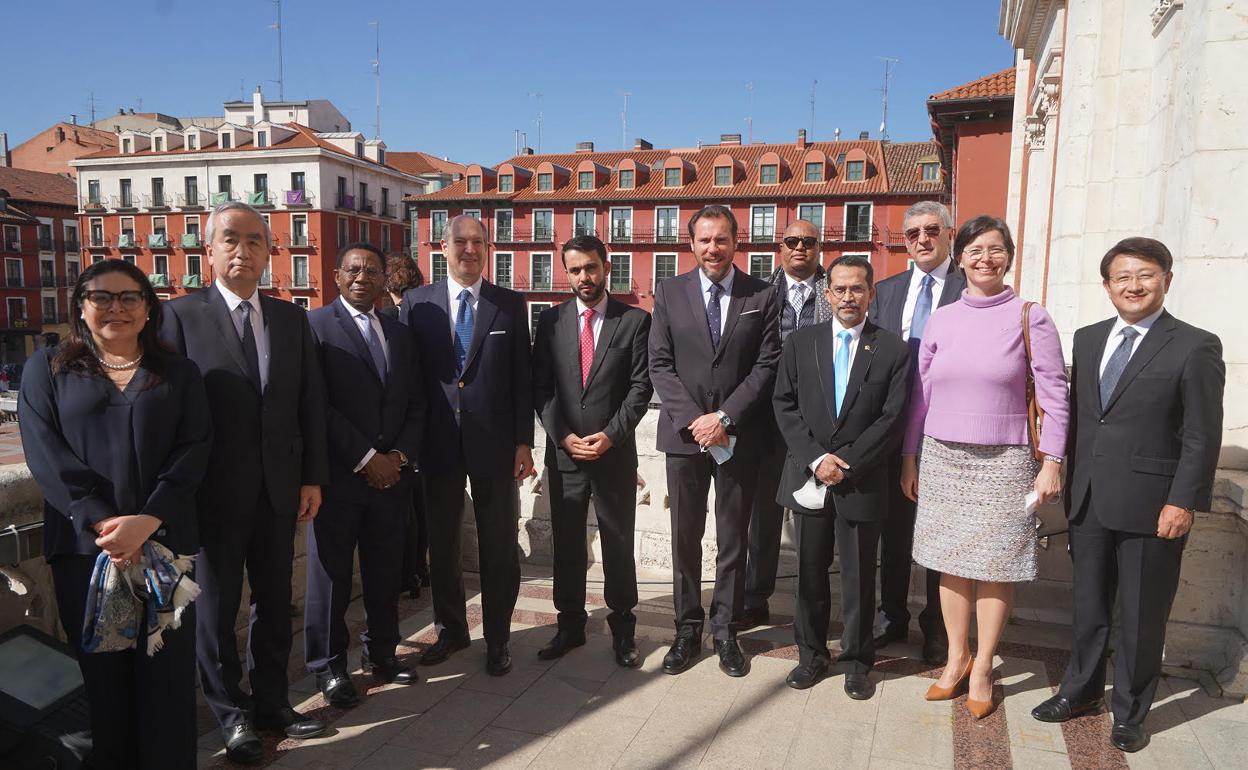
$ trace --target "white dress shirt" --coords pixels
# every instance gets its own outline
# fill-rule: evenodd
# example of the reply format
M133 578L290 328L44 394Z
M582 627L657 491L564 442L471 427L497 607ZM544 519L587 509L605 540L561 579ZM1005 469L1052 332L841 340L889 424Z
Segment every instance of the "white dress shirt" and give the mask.
M340 296L339 300L346 311L355 322L362 336L367 340L365 324L371 326L372 332L380 342L386 363L388 368L390 359L387 340L374 310L371 308L366 314L352 306L346 301L345 297ZM360 472L376 453L376 449L370 448L355 467L354 472Z
M470 286L463 286L454 278L448 275L447 282L449 318L449 330L453 343L454 339L456 321L459 309L459 295L466 287L471 293L470 306L474 313L474 326L478 308L480 294L483 278L479 277L475 283Z
M1133 328L1138 332L1138 336L1134 339L1131 351L1131 356L1137 350L1144 337L1159 317L1164 311L1164 307L1134 324L1129 324L1119 316L1111 328L1098 370L1098 379L1103 374L1110 359L1114 352L1121 343L1121 332L1129 326Z
M720 326L721 336L726 325L732 284L735 276L736 268L732 266L725 277L717 282L723 290L719 299L720 307ZM704 307L709 307L710 297L711 281L700 268L698 274L701 288Z
M851 336L847 371L852 372L854 362L860 343L861 335L866 321L865 317L859 324L847 330L835 316L830 321L834 336L833 359L839 354L844 343L840 337L841 331L849 331ZM828 457L830 453L824 453L809 465L812 473L814 473L824 458ZM848 391L845 397L847 401L849 397Z
M578 342L584 330L585 319L584 314L586 310L594 310L590 320L595 350L597 349L599 337L603 324L608 293L604 292L597 304L592 307L585 305L579 297L575 298L578 316Z
M921 286L922 279L925 275L929 275L933 278L932 289L932 311L936 310L944 287L951 261L947 259L929 273L925 273L916 266L911 272L911 276L902 315L901 336L904 340L908 340L910 335L910 329Z
M805 285L804 301L808 301L815 294L815 275L813 274L805 280L798 280L794 278L787 273L784 273L786 284L785 303L792 307L793 287L798 284Z
M245 300L239 297L225 286L223 281L217 280L212 283L226 301L232 323L241 340L243 336L242 320L236 308L245 301L251 306L250 320L257 349L260 379L262 390L267 386L269 370L269 341L267 327L264 323L262 310L258 290L254 291L251 297Z

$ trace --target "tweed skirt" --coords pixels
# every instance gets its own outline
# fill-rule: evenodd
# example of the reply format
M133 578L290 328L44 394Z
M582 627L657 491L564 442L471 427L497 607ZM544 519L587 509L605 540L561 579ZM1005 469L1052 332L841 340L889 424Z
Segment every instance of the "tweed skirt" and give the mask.
M997 582L1033 581L1037 576L1037 538L1033 515L1026 512L1025 497L1032 490L1039 467L1029 446L1003 445L981 445L942 441L926 436L922 444L913 550L914 561L929 569L973 580Z

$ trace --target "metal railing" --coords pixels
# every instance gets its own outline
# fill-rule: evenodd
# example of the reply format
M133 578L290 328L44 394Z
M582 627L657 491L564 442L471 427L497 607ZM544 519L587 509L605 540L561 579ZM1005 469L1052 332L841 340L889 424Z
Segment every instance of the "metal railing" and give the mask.
M304 207L311 206L314 199L314 194L305 190L286 190L282 192L286 207Z
M355 197L349 194L339 193L337 196L337 209L355 209Z
M361 199L359 202L359 207L358 209L360 212L373 213L375 209L375 199Z
M514 291L527 292L557 292L561 293L570 291L571 287L566 275L552 275L548 276L539 274L535 280L529 275L518 273L512 276L511 287Z
M170 207L171 202L169 196L162 193L158 195L154 194L143 194L144 208L151 209L166 209Z
M200 192L193 195L188 195L185 193L178 193L176 196L177 203L180 208L203 208L206 201L206 196Z

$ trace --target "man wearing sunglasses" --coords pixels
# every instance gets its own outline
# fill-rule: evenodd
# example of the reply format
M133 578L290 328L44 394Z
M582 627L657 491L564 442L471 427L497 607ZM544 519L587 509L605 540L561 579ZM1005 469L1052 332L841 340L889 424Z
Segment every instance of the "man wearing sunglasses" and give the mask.
M744 612L738 624L742 630L769 623L769 599L775 588L784 513L776 498L786 452L783 437L776 425L772 411L767 409L761 421L767 447L758 466L758 485L749 526L747 550ZM826 274L820 262L820 232L814 224L805 220L795 220L784 232L779 250L780 266L767 281L773 286L780 305L779 332L782 345L795 330L830 320L833 314L826 295Z
M922 201L911 205L903 219L903 234L912 265L907 271L879 282L869 313L871 322L907 340L914 358L930 313L938 307L957 301L965 287L965 277L950 258L953 220L947 207L937 201ZM880 588L881 602L874 643L877 649L895 641L907 639L910 614L907 604L910 583L915 504L902 493L900 482L901 461L898 453L890 461L889 506L888 519L882 529L880 552ZM926 605L918 618L924 636L923 659L930 665L944 665L948 646L941 615L939 593L939 573L925 569ZM915 367L912 359L911 377Z

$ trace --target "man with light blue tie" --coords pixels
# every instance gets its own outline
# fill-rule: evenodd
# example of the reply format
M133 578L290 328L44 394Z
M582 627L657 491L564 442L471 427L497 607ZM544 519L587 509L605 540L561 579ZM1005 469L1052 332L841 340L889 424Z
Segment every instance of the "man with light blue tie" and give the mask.
M946 206L936 201L923 201L912 205L903 217L903 234L912 265L909 270L879 282L868 314L872 322L906 340L911 350L911 373L915 372L918 346L931 313L936 308L957 301L965 287L965 277L950 257L953 220ZM890 459L889 512L880 537L880 607L876 622L876 648L907 639L909 620L908 597L910 588L915 504L902 493L900 484L901 462L900 453L896 451ZM918 617L923 636L923 659L930 665L944 665L948 646L940 608L938 571L924 570L926 574L926 605Z
M487 674L502 676L512 668L508 642L520 578L517 538L519 512L517 482L535 475L531 452L534 435L529 320L523 295L485 281L481 274L490 250L485 226L475 217L460 215L447 222L441 241L448 277L407 291L400 305L400 320L411 328L417 340L428 405L420 466L424 475L430 546L430 578L439 639L422 654L421 665L436 665L470 644L461 565L461 523L466 481L471 481L471 502L477 529Z

